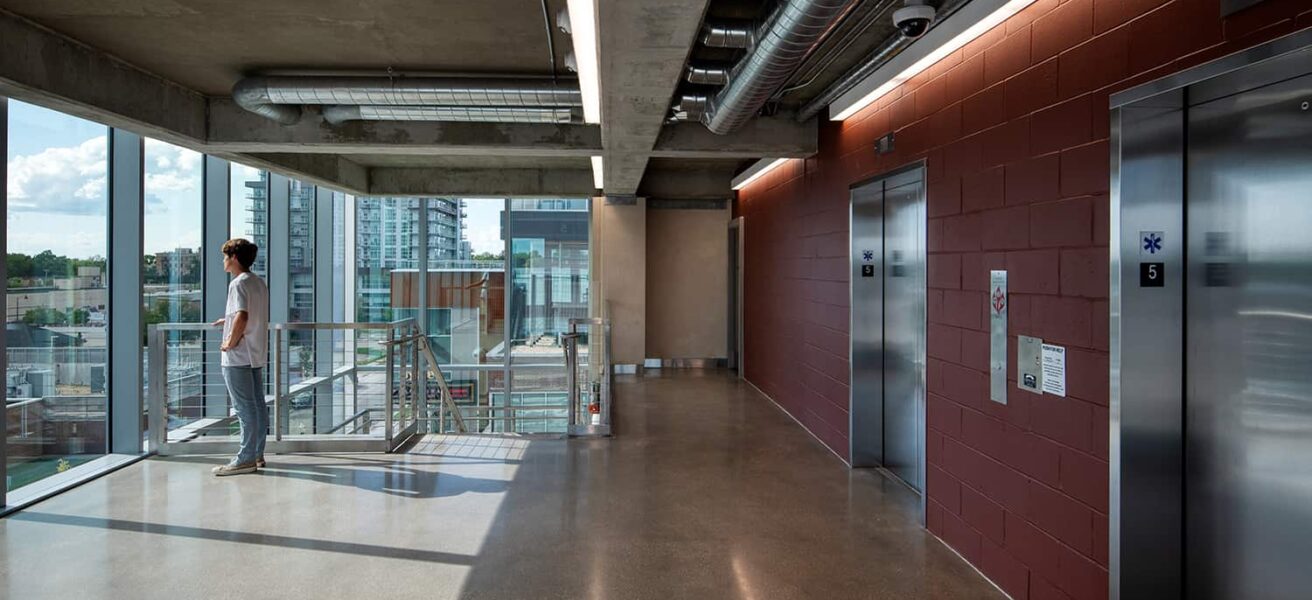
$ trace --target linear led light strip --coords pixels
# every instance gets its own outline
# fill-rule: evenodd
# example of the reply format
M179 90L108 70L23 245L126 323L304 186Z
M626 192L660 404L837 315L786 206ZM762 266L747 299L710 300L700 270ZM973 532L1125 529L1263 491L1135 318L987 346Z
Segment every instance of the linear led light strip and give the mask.
M578 78L583 104L584 119L586 123L597 124L601 122L600 109L596 11L595 0L568 0L567 6L578 73Z
M780 166L792 159L788 158L779 158L772 161L769 159L762 159L756 163L741 175L742 180L735 180L732 186L732 190L740 190Z
M1010 0L963 31L926 55L858 100L836 112L830 118L835 121L843 121L878 100L886 94L965 45L1002 23L1036 0ZM972 2L961 9L954 17L960 15L970 9ZM946 26L953 18L949 18L942 26ZM831 108L831 112L838 105L837 101ZM872 76L879 77L879 70ZM927 36L932 36L933 30Z
M591 162L595 189L604 189L603 166L603 156L591 156Z

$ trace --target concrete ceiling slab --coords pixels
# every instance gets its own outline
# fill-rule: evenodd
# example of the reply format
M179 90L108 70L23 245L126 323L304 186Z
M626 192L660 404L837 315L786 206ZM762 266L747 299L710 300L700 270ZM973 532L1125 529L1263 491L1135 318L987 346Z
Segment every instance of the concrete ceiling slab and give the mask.
M0 0L0 7L179 84L210 96L226 96L243 73L255 70L340 70L458 72L517 75L551 75L551 61L541 3L533 0L493 0L426 2L407 0L112 0ZM548 0L557 74L564 75L563 59L572 42L554 26L555 14L565 7L565 0Z

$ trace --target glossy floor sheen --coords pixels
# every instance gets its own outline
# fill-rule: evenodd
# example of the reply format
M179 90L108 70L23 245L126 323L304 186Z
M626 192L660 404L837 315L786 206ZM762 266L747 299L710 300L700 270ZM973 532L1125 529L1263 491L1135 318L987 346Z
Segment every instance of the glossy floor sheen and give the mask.
M398 598L997 598L1002 594L918 525L918 496L874 471L850 471L768 401L727 375L690 373L620 380L617 390L618 436L611 440L577 441L466 437L426 438L405 455L270 457L270 468L258 474L216 480L207 473L218 458L154 459L137 464L0 521L0 597L13 598Z

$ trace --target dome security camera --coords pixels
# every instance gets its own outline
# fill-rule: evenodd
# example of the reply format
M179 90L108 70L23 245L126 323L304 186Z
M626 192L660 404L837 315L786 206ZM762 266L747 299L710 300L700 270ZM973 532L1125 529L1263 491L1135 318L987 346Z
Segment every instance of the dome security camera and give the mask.
M923 4L921 0L908 0L907 4L894 12L893 17L894 24L906 39L915 39L921 37L927 32L936 14L935 9L931 6Z

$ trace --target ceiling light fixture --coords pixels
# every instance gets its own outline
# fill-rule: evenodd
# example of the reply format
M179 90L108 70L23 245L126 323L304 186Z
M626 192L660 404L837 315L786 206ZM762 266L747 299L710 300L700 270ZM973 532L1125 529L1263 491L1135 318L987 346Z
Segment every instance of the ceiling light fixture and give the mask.
M732 190L740 190L756 180L792 159L788 158L779 158L777 159L762 159L750 167L732 180Z
M595 189L604 189L604 183L603 156L592 156L591 160L594 182Z
M567 7L569 24L572 30L572 37L579 82L583 103L584 119L586 123L601 123L600 108L598 51L597 44L596 0L567 0Z
M830 105L831 120L844 121L910 79L1006 20L1036 0L998 0L984 1L976 0L967 4L912 45L851 90L841 96ZM927 52L917 60L918 52ZM915 61L908 66L904 63ZM967 23L971 24L961 29Z

